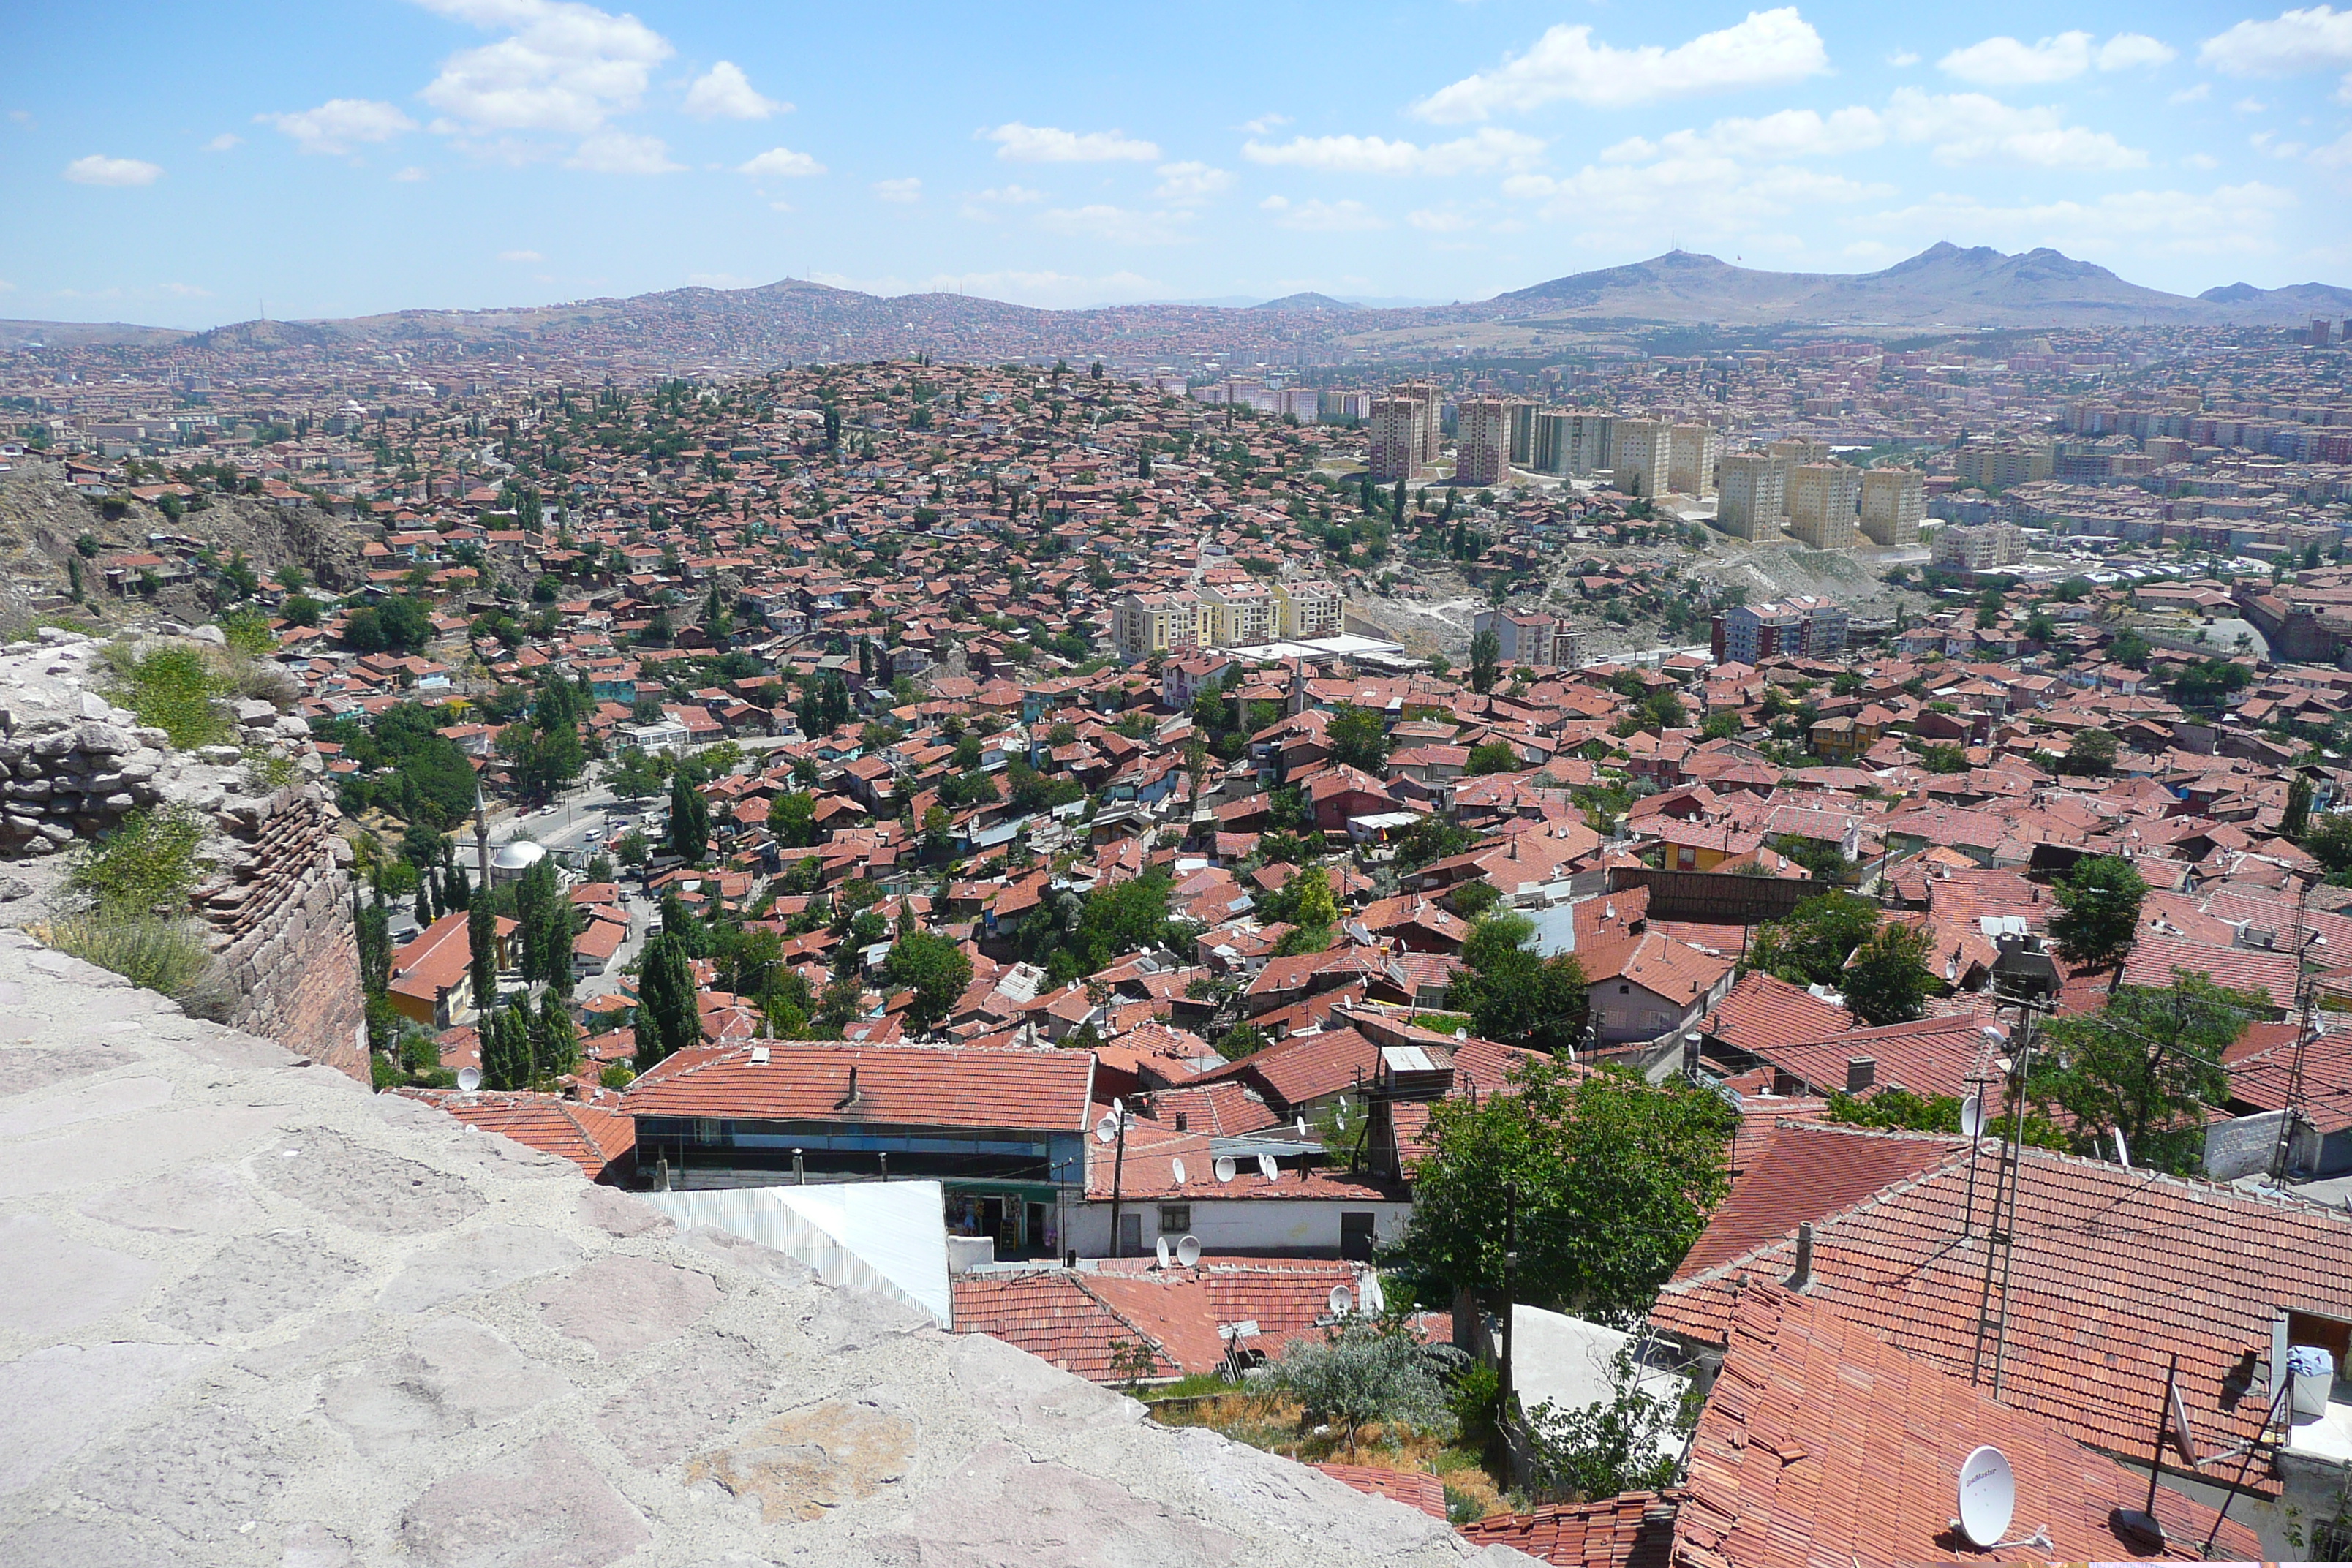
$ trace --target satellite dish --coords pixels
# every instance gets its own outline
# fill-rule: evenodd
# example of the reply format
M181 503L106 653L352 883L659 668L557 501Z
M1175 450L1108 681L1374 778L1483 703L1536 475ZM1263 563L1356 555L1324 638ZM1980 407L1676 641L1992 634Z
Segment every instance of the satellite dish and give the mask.
M470 1093L479 1089L482 1080L482 1074L478 1068L467 1067L459 1069L457 1078L457 1084L461 1091Z
M1221 1183L1230 1183L1238 1172L1235 1161L1227 1155L1215 1158L1213 1170L1217 1180Z
M1990 1549L2001 1542L2012 1521L2016 1499L2015 1480L2009 1461L1996 1447L1979 1446L1968 1455L1960 1466L1958 1487L1959 1528L1964 1535L1979 1549Z
M1098 1142L1109 1143L1117 1137L1119 1124L1118 1116L1114 1113L1106 1113L1098 1121L1095 1129L1095 1136Z
M1359 1289L1360 1309L1367 1314L1377 1314L1384 1309L1384 1295L1376 1275L1367 1274L1360 1282Z
M1186 1183L1188 1174L1185 1163L1180 1156L1171 1159L1171 1172L1174 1183L1181 1187Z
M1163 1269L1169 1267L1171 1262L1171 1252L1167 1238L1163 1236L1156 1238L1156 1267Z
M1981 1097L1971 1094L1961 1100L1958 1113L1960 1135L1973 1139L1981 1135L1985 1122Z
M2115 1126L2111 1131L2118 1163L2127 1170L2131 1168L2128 1147L2126 1136L2120 1126Z
M1308 1135L1308 1130L1303 1115L1296 1117L1296 1126L1297 1133L1302 1139Z
M1278 1168L1271 1153L1261 1152L1256 1155L1256 1163L1262 1177L1268 1182L1277 1181Z
M1200 1260L1202 1249L1196 1237L1186 1235L1180 1239L1177 1245L1175 1256L1179 1264L1187 1268L1194 1267Z
M1327 1303L1330 1313L1335 1316L1345 1316L1350 1312L1354 1304L1351 1293L1345 1285L1333 1286Z

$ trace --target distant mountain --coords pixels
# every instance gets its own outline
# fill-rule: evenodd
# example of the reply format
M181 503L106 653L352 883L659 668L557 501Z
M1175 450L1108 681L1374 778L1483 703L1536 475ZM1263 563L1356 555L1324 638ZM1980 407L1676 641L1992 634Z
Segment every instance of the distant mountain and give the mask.
M2275 311L2284 319L2295 321L2315 316L2352 313L2352 289L2313 282L2264 290L2243 281L2202 291L2199 300L2238 310L2252 309L2265 312L2264 320L2271 319L2267 312Z
M1360 309L1357 305L1317 292L1305 291L1257 303L1253 309L1268 311L1300 311L1331 313L1351 312Z

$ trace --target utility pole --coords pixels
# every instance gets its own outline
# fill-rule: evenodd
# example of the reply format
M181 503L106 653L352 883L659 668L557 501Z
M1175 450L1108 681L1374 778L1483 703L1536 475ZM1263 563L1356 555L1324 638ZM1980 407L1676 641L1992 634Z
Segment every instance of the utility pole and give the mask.
M1500 1358L1498 1364L1498 1431L1507 1427L1514 1395L1513 1380L1514 1304L1516 1294L1517 1256L1516 1229L1517 1182L1506 1182L1504 1191L1506 1205L1506 1226Z
M1110 1216L1110 1255L1114 1259L1121 1256L1120 1230L1124 1148L1127 1121L1124 1106L1120 1103L1112 1113L1116 1120L1117 1137L1114 1167L1114 1178Z

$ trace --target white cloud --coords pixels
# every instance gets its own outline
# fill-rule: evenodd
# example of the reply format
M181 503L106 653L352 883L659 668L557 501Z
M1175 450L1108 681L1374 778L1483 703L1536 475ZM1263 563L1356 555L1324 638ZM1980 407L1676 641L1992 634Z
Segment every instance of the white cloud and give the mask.
M257 114L255 122L272 126L296 142L303 153L340 154L351 152L356 143L380 143L416 128L414 121L392 103L357 99L333 99L313 109L294 112Z
M2200 152L2185 155L2180 161L2186 166L2200 170L2210 170L2219 166L2219 160L2211 155Z
M478 132L545 132L586 137L601 129L611 116L635 109L642 100L652 68L675 52L667 41L631 15L615 16L575 0L417 0L427 8L484 29L506 29L508 37L451 55L419 96L463 129Z
M1414 228L1433 234L1449 234L1462 232L1476 226L1476 219L1458 211L1448 209L1419 209L1408 214L1406 221Z
M2046 37L2030 46L2012 37L2000 36L1951 52L1938 61L1938 68L1961 79L1986 86L2039 85L2071 79L2095 68L2104 72L2159 66L2176 58L2177 50L2145 34L2119 33L2099 46L2090 32L2075 30Z
M212 291L199 286L174 281L166 283L162 286L163 292L177 298L191 299L212 298Z
M1915 240L1944 236L1958 243L1993 243L2006 247L2053 247L2078 257L2105 257L2123 265L2150 254L2191 256L2262 255L2276 250L2275 227L2279 215L2296 204L2293 192L2253 181L2201 194L2174 190L2116 193L2091 202L2065 200L2001 208L1968 196L1939 195L1909 207L1880 214L1868 220L1873 226L1900 231Z
M760 177L809 177L825 174L825 166L810 155L780 146L752 157L736 168L737 173Z
M1162 201L1189 204L1204 202L1221 194L1233 184L1234 176L1228 172L1197 161L1186 161L1161 164L1157 171L1162 180L1153 194Z
M1905 49L1899 49L1887 57L1885 64L1894 68L1906 68L1920 63L1922 57L1915 51Z
M1538 215L1549 219L1601 226L1671 224L1682 237L1706 242L1759 237L1759 226L1774 224L1801 208L1853 204L1894 193L1891 186L1869 184L1794 165L1753 166L1722 155L1669 156L1646 164L1589 165L1570 176L1520 175L1505 181L1503 190L1511 198L1539 203Z
M1274 146L1253 140L1244 144L1244 156L1261 164L1294 166L1325 172L1394 175L1447 175L1528 166L1542 153L1546 142L1522 132L1487 127L1464 138L1423 146L1406 141L1352 135L1301 136Z
M1528 110L1562 99L1594 108L1629 108L1664 97L1790 84L1830 69L1821 37L1792 5L1751 13L1739 24L1702 36L1671 49L1651 45L1626 49L1592 42L1591 26L1560 24L1550 27L1528 51L1441 89L1413 106L1413 113L1435 122L1485 120L1498 112Z
M1192 215L1129 209L1103 203L1066 209L1048 209L1036 221L1048 231L1063 236L1123 245L1159 245L1181 243L1190 238L1181 226Z
M2251 115L2266 112L2269 107L2267 103L2251 96L2233 102L2231 107L2235 112Z
M242 138L233 133L223 132L205 143L202 150L210 153L226 153L242 144Z
M427 172L421 167L411 165L403 168L391 176L394 181L399 183L422 183L429 178Z
M92 154L74 160L66 166L62 177L78 184L121 187L142 186L153 183L164 171L154 163L134 159Z
M2200 63L2237 77L2277 77L2352 67L2352 8L2340 13L2325 4L2305 9L2288 9L2271 21L2243 20L2201 44Z
M2147 153L2125 145L2110 134L2063 124L2062 111L2051 107L2013 107L1981 94L1935 95L1906 88L1891 94L1885 120L1896 140L1910 144L1928 143L1937 161L1947 164L2006 163L2073 170L2115 170L2146 166Z
M510 249L498 253L497 260L509 263L538 263L545 260L541 253L529 249Z
M793 105L766 98L754 89L744 72L730 61L720 60L690 84L682 107L686 114L700 120L725 119L754 121L790 111Z
M1268 113L1244 122L1237 129L1255 136L1266 134L1275 130L1292 122L1291 117L1278 113Z
M893 204L912 204L919 201L922 191L922 182L918 176L875 182L870 188L877 199Z
M583 138L566 166L595 173L631 174L656 174L678 171L685 166L668 159L666 145L660 139L606 128Z
M1664 154L1723 156L1748 161L1780 160L1841 154L1879 146L1889 134L1881 115L1865 106L1838 110L1826 116L1811 110L1790 110L1755 119L1734 118L1717 121L1705 132L1683 131L1670 133L1654 143L1642 137L1630 138L1602 151L1601 160L1609 163L1643 162Z
M2168 103L2176 106L2204 101L2210 97L2210 83L2200 82L2189 88L2175 92L2168 96Z
M977 199L1012 205L1026 205L1037 203L1045 199L1045 193L1013 183L1003 186L988 188L978 193Z
M1388 227L1388 222L1360 202L1350 199L1333 202L1313 199L1297 205L1277 195L1260 202L1261 209L1274 215L1280 227L1309 232L1360 232Z
M1153 162L1161 156L1155 142L1128 137L1120 131L1077 132L1049 127L1034 127L1015 121L976 134L997 144L997 157L1007 160L1041 163Z

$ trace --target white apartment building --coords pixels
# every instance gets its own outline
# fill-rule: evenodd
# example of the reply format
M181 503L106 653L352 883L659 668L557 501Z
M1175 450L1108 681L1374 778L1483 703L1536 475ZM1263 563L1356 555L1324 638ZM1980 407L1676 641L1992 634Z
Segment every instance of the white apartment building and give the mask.
M1325 579L1291 579L1276 581L1269 588L1277 611L1276 637L1283 639L1300 640L1340 636L1344 630L1344 598L1338 585Z
M1801 542L1818 550L1850 549L1860 543L1857 521L1862 471L1847 465L1823 462L1798 464L1791 469L1789 505L1789 532Z
M1489 609L1475 613L1473 633L1494 631L1498 642L1497 657L1505 665L1572 668L1580 666L1586 655L1586 633L1544 612L1516 613Z
M1933 565L1973 572L1990 571L2023 563L2028 547L2024 532L2011 523L1992 523L1976 526L1944 525L1934 533L1931 545L1931 562Z
M1697 497L1716 491L1720 437L1713 427L1702 423L1679 423L1671 426L1666 490Z
M1644 419L1619 419L1612 431L1611 467L1617 489L1633 497L1653 497L1664 492L1667 486L1671 457L1671 427L1663 422Z
M1201 605L1190 592L1124 595L1113 607L1112 628L1114 643L1121 659L1130 662L1158 654L1195 648L1201 644Z
M1724 531L1752 542L1780 540L1786 513L1785 465L1768 454L1742 453L1722 458L1718 465L1718 493L1717 526Z
M1199 606L1197 630L1201 644L1223 647L1256 646L1276 640L1278 635L1278 608L1268 585L1245 576L1230 580L1203 582L1196 592Z
M1501 483L1507 478L1511 432L1510 405L1495 397L1465 399L1457 405L1455 479L1460 483L1483 486Z
M1860 510L1860 531L1878 545L1892 546L1917 544L1924 513L1924 477L1917 469L1881 468L1864 472Z

